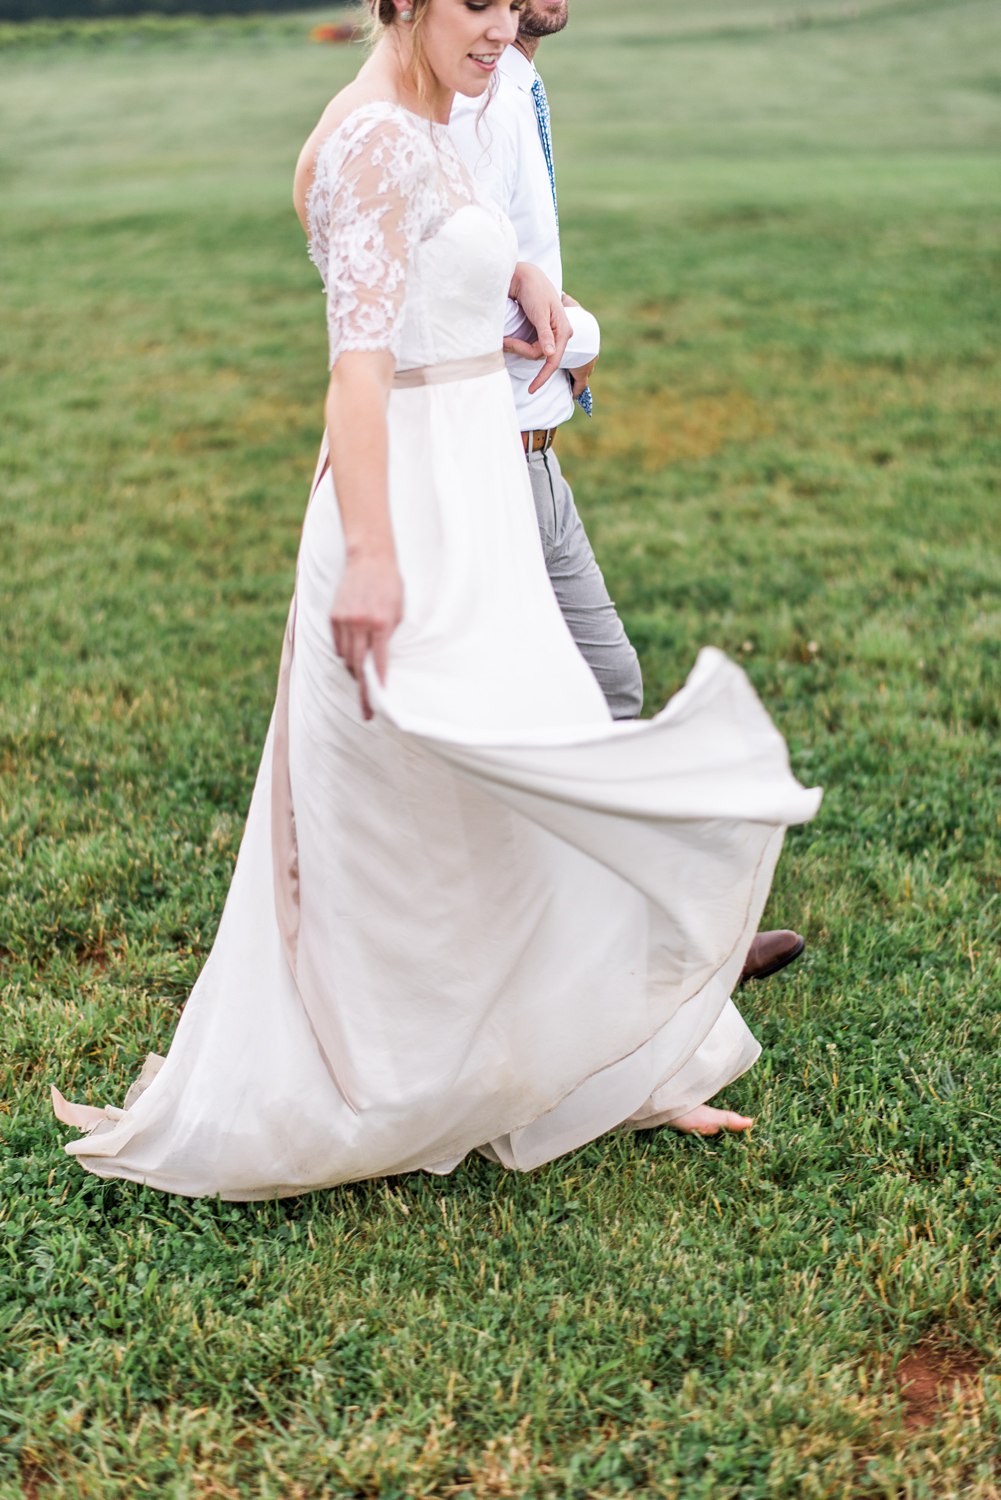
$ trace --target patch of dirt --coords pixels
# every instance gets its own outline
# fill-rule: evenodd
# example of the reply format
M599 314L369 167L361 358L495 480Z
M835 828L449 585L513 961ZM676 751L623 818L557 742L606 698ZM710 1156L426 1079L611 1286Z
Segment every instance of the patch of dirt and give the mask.
M40 1485L47 1477L44 1470L29 1461L22 1461L20 1469L21 1490L22 1500L37 1500L41 1492Z
M111 956L103 945L78 946L74 955L77 965L81 967L89 967L101 972L106 971L111 961Z
M972 1394L979 1383L983 1364L971 1351L925 1343L912 1350L901 1359L893 1375L904 1404L906 1428L913 1431L929 1426L952 1398L957 1386L964 1397Z
M561 434L561 455L621 461L651 472L678 461L704 459L718 452L727 442L746 441L771 430L770 420L751 398L738 390L716 395L697 395L663 388L652 391L601 392L601 424L574 423L565 437Z

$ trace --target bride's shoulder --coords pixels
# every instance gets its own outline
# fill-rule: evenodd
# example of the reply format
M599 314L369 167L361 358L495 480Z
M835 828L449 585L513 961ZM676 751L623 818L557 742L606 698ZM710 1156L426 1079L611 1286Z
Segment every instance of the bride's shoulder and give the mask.
M351 84L332 99L302 148L295 171L294 196L299 216L305 223L309 198L318 179L328 180L351 158L366 150L380 147L396 154L402 146L408 147L407 156L412 158L415 150L419 155L424 142L431 144L430 124L394 101L379 97L357 84Z
M430 121L414 114L396 101L367 95L362 90L354 94L350 88L345 90L330 103L314 133L316 156L329 152L336 154L340 150L366 142L412 140L431 143L433 130Z

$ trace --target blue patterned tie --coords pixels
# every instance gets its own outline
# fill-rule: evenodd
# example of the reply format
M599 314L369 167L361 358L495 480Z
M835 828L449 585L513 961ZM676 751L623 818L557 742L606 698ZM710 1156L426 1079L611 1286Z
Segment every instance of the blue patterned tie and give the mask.
M537 119L539 132L549 176L557 228L559 223L552 146L550 111L542 77L536 74L532 86L532 93Z
M531 89L537 120L539 133L549 176L557 231L559 231L559 221L552 146L550 109L542 77L536 74ZM588 417L592 415L593 405L592 396L588 386L576 399L578 404ZM568 371L568 379L573 383Z

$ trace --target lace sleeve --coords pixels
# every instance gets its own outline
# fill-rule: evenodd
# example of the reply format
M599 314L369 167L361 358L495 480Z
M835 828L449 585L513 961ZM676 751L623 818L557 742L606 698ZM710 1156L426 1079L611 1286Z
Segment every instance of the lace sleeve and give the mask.
M410 260L423 231L428 207L427 146L418 129L393 114L390 106L374 106L352 115L321 148L307 206L310 228L310 253L325 282L331 368L342 352L358 350L387 350L398 356Z

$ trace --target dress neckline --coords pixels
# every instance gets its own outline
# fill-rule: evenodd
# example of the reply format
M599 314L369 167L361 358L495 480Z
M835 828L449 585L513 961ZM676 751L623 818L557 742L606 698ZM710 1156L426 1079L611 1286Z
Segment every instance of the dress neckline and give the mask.
M314 218L314 203L321 179L321 164L326 156L333 156L336 163L338 149L343 138L350 135L352 127L356 127L360 118L368 114L378 118L388 116L402 116L404 125L408 122L418 136L429 143L432 149L439 154L443 148L459 169L470 192L470 201L476 203L477 197L475 187L451 140L447 126L415 112L395 100L376 99L362 102L356 105L331 129L318 146L313 163L313 178L306 193L305 206L307 225L307 253L324 275L314 252L316 241ZM328 160L323 169L328 171L332 164Z
M322 140L317 151L317 158L332 140L360 115L368 111L382 112L386 111L400 113L417 124L428 127L428 134L432 139L437 132L447 132L447 126L424 115L419 114L394 100L380 99L365 101L353 106Z

